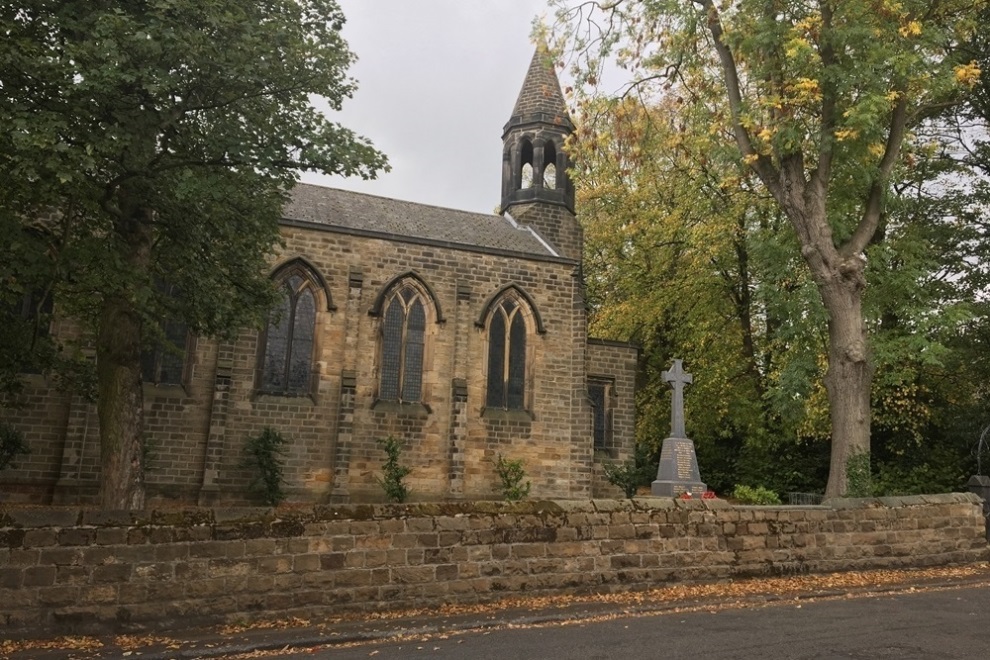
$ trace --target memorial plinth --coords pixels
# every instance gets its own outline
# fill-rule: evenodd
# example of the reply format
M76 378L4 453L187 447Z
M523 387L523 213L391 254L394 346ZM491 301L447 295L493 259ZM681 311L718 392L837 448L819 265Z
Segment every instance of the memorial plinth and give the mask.
M686 492L701 497L707 490L706 484L701 481L694 444L690 439L669 437L663 441L656 480L651 483L651 495L668 497L678 496Z
M671 370L662 372L662 378L673 386L671 436L665 439L662 446L656 480L651 484L651 495L669 497L688 493L701 497L707 490L706 484L701 481L694 444L691 440L685 437L683 395L684 386L693 382L692 375L683 371L681 359L675 359Z

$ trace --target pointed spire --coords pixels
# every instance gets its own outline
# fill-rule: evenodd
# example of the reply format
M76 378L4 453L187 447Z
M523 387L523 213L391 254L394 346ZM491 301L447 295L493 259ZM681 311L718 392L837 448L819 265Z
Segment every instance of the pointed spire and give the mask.
M537 45L524 81L510 119L505 128L522 123L534 121L573 128L550 53L545 41L541 40Z

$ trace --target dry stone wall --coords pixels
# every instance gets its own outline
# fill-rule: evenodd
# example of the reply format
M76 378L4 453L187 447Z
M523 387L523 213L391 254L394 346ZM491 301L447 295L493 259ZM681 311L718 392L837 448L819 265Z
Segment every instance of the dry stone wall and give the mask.
M513 504L487 502L398 505L317 506L303 510L201 508L175 511L105 512L66 508L11 509L0 513L0 636L8 638L90 632L157 630L222 622L293 616L313 618L353 611L495 600L506 594L551 594L642 589L674 581L708 581L734 577L973 562L990 559L980 498L971 494L835 501L819 507L733 507L722 501L656 499L528 502Z

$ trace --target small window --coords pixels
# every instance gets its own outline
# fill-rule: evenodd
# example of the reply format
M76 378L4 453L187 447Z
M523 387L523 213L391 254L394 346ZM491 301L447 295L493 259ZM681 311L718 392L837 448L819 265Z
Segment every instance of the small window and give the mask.
M142 381L159 385L181 385L184 381L184 369L186 362L187 336L187 325L178 321L168 321L163 323L161 329L162 333L161 338L153 347L143 352L141 360L142 374Z
M545 143L543 154L544 158L543 181L543 187L550 189L556 189L556 162L557 158L555 144L549 141Z
M281 289L282 297L278 306L270 315L263 342L260 386L264 393L284 395L301 395L310 392L312 378L313 356L315 341L316 300L311 281L294 271L283 282Z
M533 187L534 180L533 167L531 164L527 163L522 166L521 181L521 189L528 189Z
M588 384L588 392L593 410L593 443L594 449L608 449L614 447L613 438L614 384L611 380L599 378L591 378Z
M406 402L420 402L422 398L422 384L426 320L426 310L422 293L411 285L406 284L397 288L386 302L381 331L381 370L379 394L379 400Z
M556 189L556 167L552 162L544 168L544 187L548 189Z
M534 169L533 165L534 153L533 146L528 140L524 140L522 145L520 157L521 159L521 168L520 189L526 189L531 188L534 184Z

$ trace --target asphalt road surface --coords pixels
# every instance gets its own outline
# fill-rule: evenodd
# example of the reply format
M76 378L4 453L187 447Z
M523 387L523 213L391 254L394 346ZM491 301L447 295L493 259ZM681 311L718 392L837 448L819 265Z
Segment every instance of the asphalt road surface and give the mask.
M625 617L603 621L591 620L483 630L361 644L343 648L329 647L279 655L283 658L359 659L430 658L482 660L619 659L709 659L868 660L894 658L901 660L990 659L990 589L982 586L928 591L904 592L886 596L788 602L753 608L684 613L672 612Z

